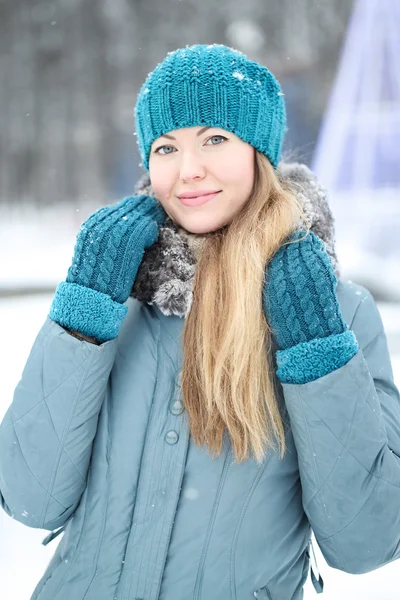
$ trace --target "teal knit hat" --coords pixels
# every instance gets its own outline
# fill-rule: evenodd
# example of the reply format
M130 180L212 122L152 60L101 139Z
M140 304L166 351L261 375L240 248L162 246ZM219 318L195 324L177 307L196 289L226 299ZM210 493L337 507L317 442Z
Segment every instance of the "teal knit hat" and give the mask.
M137 142L144 166L148 171L151 145L161 135L180 128L199 126L219 127L231 132L267 156L275 169L279 163L284 135L286 130L286 115L284 99L279 83L267 68L249 59L241 52L220 44L206 45L193 45L170 52L162 62L149 74L138 95L135 112Z

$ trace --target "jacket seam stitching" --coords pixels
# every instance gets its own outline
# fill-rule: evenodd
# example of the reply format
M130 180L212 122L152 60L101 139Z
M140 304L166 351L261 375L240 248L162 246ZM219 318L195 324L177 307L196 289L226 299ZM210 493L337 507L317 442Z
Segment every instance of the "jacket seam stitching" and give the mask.
M183 480L189 444L189 432L185 416L181 415L177 428L178 434L184 444L183 459L180 454L172 461L173 452L170 452L171 459L169 463L173 465L174 473L179 475L179 488L176 489L173 496L171 495L172 491L170 488L166 502L166 506L172 503L174 508L173 512L174 516L171 524L171 519L166 520L164 515L163 525L159 537L159 543L157 548L156 559L157 564L162 563L163 566L160 568L161 575L156 583L152 582L150 585L149 596L156 585L154 597L159 597L162 581L162 574L165 568L165 563L167 559L168 548L171 537L174 522L183 484ZM165 351L165 347L163 343L162 336L161 324L160 322L159 339L157 358L158 360L162 349ZM164 540L167 534L167 547L161 547L162 532L164 535ZM172 393L175 397L176 387ZM147 588L147 573L146 575L146 590ZM167 355L172 359L168 351Z
M360 394L360 389L357 393L357 398L354 405L353 415L346 438L345 443L338 439L336 435L332 432L330 428L327 424L325 420L321 419L321 418L309 405L306 400L304 400L303 396L299 391L299 396L303 402L307 407L317 418L323 422L325 426L334 436L343 448L344 448L349 438L353 425L355 417L357 406L359 400ZM337 458L335 463L327 477L323 481L320 477L320 484L317 489L309 500L305 508L307 508L311 502L328 480L337 464ZM305 418L308 428L308 422L306 416Z
M158 376L160 368L160 346L162 345L161 326L161 322L157 347L157 365L152 400L152 410L148 420L149 430L151 427L150 419L152 421L155 417L155 413L154 409L156 401L156 397L158 389ZM148 487L145 502L141 503L144 505L144 519L149 513L149 507L151 500L151 493L154 492L154 488L152 488L150 483ZM152 452L152 458L151 467L146 467L152 475L157 468L155 465L157 457L157 452ZM144 588L143 595L147 595L147 589L148 585L147 578L147 572L144 581ZM134 580L132 575L130 580L128 592L128 598L130 594ZM141 571L143 563L143 557L145 553L142 548L140 565L138 571ZM140 576L136 581L136 588L135 597L136 597L140 583ZM151 542L149 552L151 555L152 546ZM170 463L172 460L172 454L170 454ZM154 538L154 529L153 532L153 536L152 541ZM150 480L154 479L151 475Z
M206 533L198 566L194 590L194 600L198 600L200 598L201 588L204 581L200 578L203 576L205 563L210 542L212 529L218 510L229 467L229 460L231 457L231 449L227 449L227 453L225 459L217 491L217 495L214 501L213 505L206 529Z
M352 329L352 327L357 316L359 310L361 306L364 302L366 300L360 300L358 304L355 309L354 313L349 326L349 329Z
M75 398L70 411L70 415L65 425L64 431L62 437L64 443L65 438L68 433L71 421L75 412L76 406L81 395L83 383L86 378L87 373L91 365L91 361L89 360L85 370L84 371L81 378L81 381L76 392ZM51 483L50 488L53 492L53 487L55 483L57 473L62 454L63 443L62 443L57 457L55 461L52 474L50 479ZM44 525L44 517L47 511L49 505L51 493L48 492L49 496L46 503L46 500L44 504L41 518ZM94 352L93 354L90 356L94 356Z
M155 418L154 403L156 402L156 398L158 383L158 375L160 362L159 357L159 347L161 344L161 335L157 345L157 360L156 379L153 392L152 407L151 416L148 421L148 425L151 426L150 421ZM151 500L151 494L156 492L150 483L146 490L147 492L145 500L142 504L144 512L144 520L149 513L149 507ZM153 479L152 475L160 465L156 465L157 457L157 453L155 450L152 454L151 468L149 463L147 468L151 474L150 481ZM142 571L143 559L145 552L142 545L140 563L138 570L139 574ZM133 573L129 581L128 597L130 597L130 593L133 585ZM147 589L148 585L147 580L147 572L144 581L144 588L143 595L147 595ZM136 580L136 587L135 598L138 593L138 588L140 581ZM154 529L153 531L153 536L149 552L151 554L154 536ZM172 454L170 454L169 463L170 466L172 459ZM147 538L145 544L147 543Z
M110 488L109 483L110 470L108 465L107 470L106 482L107 490L107 495L104 504L103 510L101 530L100 537L94 557L94 564L89 584L86 590L82 600L86 599L89 592L96 577L98 571L99 565L98 563L101 550L103 543L104 536L107 523L107 514L109 503Z
M355 310L353 317L349 326L349 329L353 330L353 326L356 319L358 315L359 310L364 303L368 296L364 297L366 298L360 300ZM373 337L362 349L363 353L384 331L384 329L380 326L378 331Z
M265 460L265 464L260 468L247 495L242 508L234 534L231 547L230 556L230 584L232 600L237 600L235 559L237 544L237 540L244 520L249 508L253 496L260 482L261 478L271 463L272 457L270 453L267 460Z
M125 566L126 564L126 558L132 545L131 543L135 536L138 528L138 519L137 515L134 523L135 515L135 508L140 505L138 504L136 495L135 501L130 518L130 526L127 535L127 540L124 549L124 553L123 557L124 561L124 566L120 571L119 577L115 587L115 594L116 596L119 590L122 599L129 584L129 591L132 586L133 573L127 573ZM150 412L147 420L146 431L148 428L153 415L155 398L158 386L158 375L160 368L159 349L161 342L161 321L157 315L159 327L157 342L157 360L155 377ZM136 488L138 491L143 477L143 466L144 460L148 451L146 445L146 440L143 441L136 482Z
M171 334L168 330L162 323L160 319L159 318L160 327L169 337L174 343L176 347L179 347L179 345L176 340Z
M325 537L319 537L320 541L324 541L328 539L332 538L336 536L340 533L347 529L350 524L355 520L364 508L368 502L375 491L375 490L377 486L378 482L377 480L371 492L354 517L343 527L337 531L335 533Z
M297 394L303 406L303 413L307 429L310 439L312 439L310 432L310 428L304 408L304 404L307 404L302 394L300 392L298 387L297 390ZM343 568L344 563L344 559L340 548L337 540L333 540L336 548L336 553L338 556L339 565L340 563ZM328 519L329 516L327 511L325 498L321 489L322 485L319 486L323 507L323 512L325 513L325 517ZM313 463L319 479L320 481L320 476L318 467L314 458ZM310 504L308 502L307 506ZM312 448L314 449L311 443Z
M371 378L381 411L382 413L382 407L379 398L379 393L374 380L369 370L368 364L364 356L362 355L361 359L358 366L361 373L357 376L363 379L362 367L364 363L366 367ZM368 395L367 392L364 396L364 400L367 405L370 409L374 416L381 430L384 434L387 441L387 432L383 424L381 424L381 420L373 409L372 406L368 400ZM355 375L349 369L349 374L357 386L357 380ZM365 391L368 392L368 390Z
M158 545L156 541L155 542L157 527L154 527L151 541L149 545L149 554L153 553L155 557L155 564L159 564L159 554L163 536L164 527L167 520L166 514L167 512L167 508L165 508L163 516L159 519L163 522L157 524L159 525L158 534ZM173 457L173 452L169 452L168 466L164 466L167 473L176 472L177 466L177 457ZM145 584L144 589L144 596L151 598L151 590L153 586L153 582L149 582L148 574L149 572L149 561L146 570L146 574L144 580ZM169 491L168 496L165 500L165 506L169 505L171 501L172 486L169 486ZM146 514L148 514L148 510L150 495L149 493L147 504L146 502ZM158 481L158 486L155 495L157 496L159 489L159 479ZM159 464L162 465L162 459L165 455L165 450L164 452ZM157 544L157 549L154 553L154 548ZM153 472L153 466L152 468L152 474ZM142 561L143 559L143 553L142 555ZM180 432L178 431L178 436ZM131 591L131 586L129 592Z
M185 471L186 460L189 446L189 436L188 431L186 428L185 437L185 447L182 460L179 469L179 473L180 489L182 488L183 480L184 475ZM164 572L168 551L168 547L163 549L163 565L162 573ZM168 526L168 539L170 541L173 529L174 521L169 521ZM179 501L180 493L175 494L175 500L174 519L175 517ZM162 583L162 577L158 580L157 587L156 596L158 599ZM185 422L182 418L182 431L185 427Z
M314 454L314 448L310 431L309 424L307 420L305 412L303 406L302 413L306 427L308 436L309 444ZM322 481L319 473L318 466L313 456L312 462L314 474L315 479L318 481L318 489L321 487ZM301 403L304 404L304 398L297 387L297 395ZM308 502L307 505L308 507Z
M382 335L383 331L381 328L366 345L365 345L362 349L363 354L369 347L372 343L376 342L377 339Z
M84 477L80 472L76 465L74 463L65 449L64 445L61 441L56 430L51 413L51 412L45 399L44 398L44 403L48 411L51 424L52 424L53 429L61 450L65 455L71 464L75 469L82 481L85 482L85 478Z
M68 575L73 568L75 564L77 559L78 551L80 548L82 540L84 527L86 523L87 516L87 507L89 499L89 495L87 492L85 499L85 504L83 508L82 523L78 535L77 543L70 561L69 564L69 568L65 570L64 574L61 578L57 587L54 593L54 600L62 588ZM67 551L68 546L64 549Z
M58 504L65 510L68 509L62 503L57 500L37 478L31 469L25 457L17 432L14 427L15 436L17 440L18 445L20 449L21 453L23 459L25 464L32 476L41 488ZM42 519L40 519L38 523L42 523Z
M400 485L397 485L373 473L366 468L359 460L346 446L336 435L325 421L323 421L324 425L341 445L356 461L369 475L387 483L392 486L396 488L400 488ZM308 407L313 413L317 418L321 420L315 411L307 404ZM350 434L351 429L353 426L354 416L352 421L346 441L346 444L348 438ZM356 408L358 401L358 399L354 407ZM311 497L310 501L313 499ZM355 417L355 411L354 414ZM360 391L359 394L360 396ZM313 496L314 497L315 493Z
M30 356L31 360L41 349L43 352L43 348L44 344L48 337L51 331L53 321L52 323L47 323L47 331L43 330L43 340L40 341L40 343L39 343L39 339L40 331L34 343L34 346L37 342L37 347L33 353L32 352ZM46 328L46 323L42 326Z
M88 356L86 356L80 364L76 366L76 367L72 372L67 375L65 379L58 384L55 388L47 393L44 393L44 383L42 388L43 390L43 400L45 400L62 386L71 376L75 374L78 369L88 360ZM44 368L42 368L42 373L44 372Z
M25 417L40 404L44 402L47 405L45 401L52 394L73 375L76 371L87 359L87 356L84 361L71 373L53 390L49 394L45 395L43 393L43 397L33 406L26 412L22 415L17 418L12 420L12 422L7 425L0 427L0 433L19 421ZM42 392L43 390L43 381L42 383ZM43 367L42 372L43 374Z

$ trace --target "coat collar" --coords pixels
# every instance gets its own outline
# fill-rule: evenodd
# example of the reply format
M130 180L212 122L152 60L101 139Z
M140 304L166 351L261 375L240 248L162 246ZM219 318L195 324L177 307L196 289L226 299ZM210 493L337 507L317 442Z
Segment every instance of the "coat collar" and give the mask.
M155 304L165 316L174 315L185 317L190 311L196 262L196 236L192 234L187 235L168 216L164 224L160 227L158 240L150 248L146 249L131 292L131 296L150 305ZM328 204L325 190L316 177L306 165L297 163L280 163L277 173L282 180L288 181L302 206L311 230L324 241L327 253L331 256L336 277L341 278L335 249L335 240L334 219ZM155 197L147 172L138 182L135 189L135 194L145 194Z

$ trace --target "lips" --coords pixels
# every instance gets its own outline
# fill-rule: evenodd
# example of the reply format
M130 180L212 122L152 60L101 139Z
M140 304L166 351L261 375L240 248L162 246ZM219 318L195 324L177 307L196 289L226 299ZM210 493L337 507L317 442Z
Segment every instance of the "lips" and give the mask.
M218 192L218 190L199 190L195 191L190 191L184 192L181 194L177 195L179 199L185 198L183 199L199 197L205 195L210 195Z
M182 204L189 206L198 206L204 204L212 199L218 195L221 191L215 192L189 197L183 197L190 193L178 197Z

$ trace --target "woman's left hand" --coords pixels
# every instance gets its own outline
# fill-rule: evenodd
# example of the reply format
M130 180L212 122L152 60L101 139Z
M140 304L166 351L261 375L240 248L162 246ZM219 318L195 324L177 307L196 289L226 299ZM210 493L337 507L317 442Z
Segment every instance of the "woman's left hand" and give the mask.
M321 239L311 231L307 234L305 230L296 231L289 239L290 243L282 246L274 256L267 268L263 297L263 302L266 318L272 329L279 348L283 350L290 348L300 343L343 333L349 328L342 317L336 294L337 279L335 275L332 262Z

